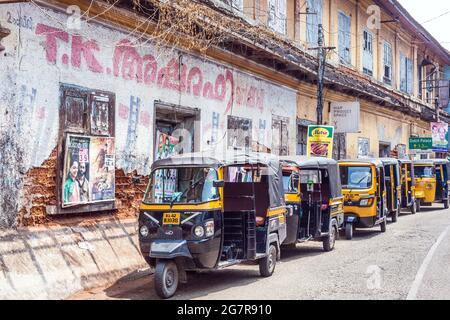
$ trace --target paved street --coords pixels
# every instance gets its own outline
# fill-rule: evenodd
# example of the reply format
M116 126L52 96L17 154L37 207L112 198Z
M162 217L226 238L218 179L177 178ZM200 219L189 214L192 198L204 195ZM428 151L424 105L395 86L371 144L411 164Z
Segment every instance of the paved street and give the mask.
M238 266L214 272L190 275L188 284L181 285L173 299L358 299L450 299L450 219L450 211L441 209L441 204L432 208L423 208L421 212L411 216L406 210L396 224L389 223L386 234L379 233L379 227L368 230L358 230L352 242L341 238L336 244L336 249L329 253L323 253L321 243L298 244L297 248L282 252L282 261L277 265L274 275L269 278L260 278L257 266ZM74 294L70 299L158 299L153 289L153 277L146 271L137 271L109 286Z

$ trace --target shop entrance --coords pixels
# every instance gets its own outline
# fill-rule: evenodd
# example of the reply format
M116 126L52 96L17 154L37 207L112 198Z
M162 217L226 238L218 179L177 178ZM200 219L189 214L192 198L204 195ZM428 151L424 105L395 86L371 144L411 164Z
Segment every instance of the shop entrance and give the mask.
M200 110L196 108L185 107L156 101L155 105L154 142L154 160L167 158L172 155L193 152L197 150L199 145L200 119Z
M379 157L383 158L384 157L388 157L390 156L391 144L386 142L381 142L380 140L379 145Z

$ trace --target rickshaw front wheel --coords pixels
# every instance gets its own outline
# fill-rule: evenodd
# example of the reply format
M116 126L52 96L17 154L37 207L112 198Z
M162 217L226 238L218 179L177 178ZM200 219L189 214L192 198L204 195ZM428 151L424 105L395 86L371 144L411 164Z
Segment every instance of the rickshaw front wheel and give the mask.
M387 221L386 216L383 221L380 225L380 228L382 233L386 232L387 225Z
M269 251L267 256L259 260L259 268L261 276L266 277L268 277L272 275L275 269L276 262L277 258L277 250L276 248L272 243L269 248Z
M351 240L353 237L353 224L351 223L347 223L345 226L345 235L347 240Z
M397 222L398 221L398 217L400 213L400 205L398 205L397 209L393 212L391 218L393 223Z
M449 199L445 200L444 201L444 208L447 209L449 208Z
M325 252L328 252L333 250L334 249L337 235L337 231L336 226L332 225L329 233L327 237L324 238L323 243L323 247Z
M420 212L421 210L421 203L419 199L417 199L416 202L416 208L415 212Z
M169 298L174 295L177 289L179 281L179 274L177 266L174 261L166 260L159 260L156 266L154 280L155 278L155 289L158 296L164 299Z

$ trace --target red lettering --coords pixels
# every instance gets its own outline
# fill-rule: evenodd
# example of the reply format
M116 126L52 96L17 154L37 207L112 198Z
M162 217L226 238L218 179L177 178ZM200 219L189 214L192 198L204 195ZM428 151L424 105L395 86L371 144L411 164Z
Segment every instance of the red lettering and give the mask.
M100 50L98 45L94 40L90 40L84 41L80 35L74 35L72 38L72 53L71 62L74 67L80 68L81 64L81 56L82 54L87 64L89 70L96 73L103 73L103 68L95 57L93 52L93 50L98 51Z
M69 37L68 33L60 29L54 28L40 23L37 24L35 33L38 35L46 35L46 55L47 61L52 63L56 63L57 57L57 38L67 43L69 41Z
M226 82L229 82L230 86L230 97L225 110L225 114L232 108L234 99L234 79L232 71L231 71L227 69L225 73L225 78Z
M157 71L157 63L155 59L152 55L145 55L143 58L143 62L145 66L144 69L144 83L146 84L150 84L155 82Z
M205 83L203 90L203 97L211 99L214 99L214 96L213 87L211 83L209 81Z
M226 93L226 84L225 77L221 74L219 74L216 79L215 84L215 91L214 89L215 98L222 101L223 100L224 100Z
M121 103L120 102L119 109L119 117L125 120L128 119L129 111L129 107Z
M191 88L194 95L195 96L200 96L202 87L203 87L203 76L201 71L198 67L194 67L192 68L191 68L188 74L187 81L187 93L191 93ZM196 83L192 84L194 77L196 77L197 81Z

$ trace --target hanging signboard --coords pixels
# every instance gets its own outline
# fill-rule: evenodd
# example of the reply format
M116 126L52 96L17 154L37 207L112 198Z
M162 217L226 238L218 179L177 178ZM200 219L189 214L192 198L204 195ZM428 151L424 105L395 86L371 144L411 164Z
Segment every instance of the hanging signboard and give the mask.
M432 153L432 138L424 137L410 137L409 140L409 148L411 153Z
M332 102L330 108L330 122L335 128L335 133L359 133L360 113L360 102Z
M310 125L308 127L307 150L307 155L310 156L323 157L332 158L332 154L334 131L334 126L324 126Z
M432 122L431 124L432 138L432 148L433 152L445 152L445 154L448 150L448 125L447 123L439 122Z
M108 201L113 201L115 198L115 139L111 137L81 136L68 134L66 140L66 148L64 158L63 178L62 189L62 207L68 207L83 204L87 204Z

